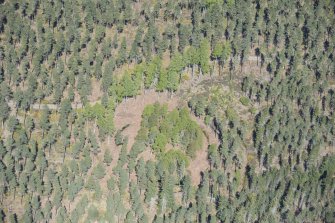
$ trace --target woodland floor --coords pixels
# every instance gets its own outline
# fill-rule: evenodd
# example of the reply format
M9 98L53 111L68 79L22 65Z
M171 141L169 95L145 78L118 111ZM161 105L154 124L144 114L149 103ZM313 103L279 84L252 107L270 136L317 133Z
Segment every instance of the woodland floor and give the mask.
M128 126L123 130L122 134L128 138L128 151L135 141L135 138L140 128L141 124L142 117L141 116L144 109L147 105L157 102L161 104L167 104L169 112L170 111L178 107L185 106L185 101L181 100L180 95L176 95L172 96L167 93L163 93L152 91L148 91L140 95L135 98L125 100L117 106L115 113L114 122L116 129L121 129L126 126ZM209 168L209 164L207 160L207 149L208 145L213 143L218 144L219 142L217 137L212 129L204 124L202 119L198 118L193 115L190 116L196 121L203 131L206 139L202 148L199 152L198 150L196 157L190 163L188 170L191 174L193 184L196 185L200 183L201 176L201 172ZM148 150L146 150L139 155L145 160L149 160L154 158L154 155Z
M215 76L205 76L203 77L194 79L182 84L181 88L177 92L172 95L166 92L157 92L153 90L147 90L136 97L123 100L116 108L114 118L114 122L116 130L121 129L126 126L122 133L123 135L128 137L128 149L129 151L134 142L141 125L142 115L144 108L148 105L157 102L161 104L167 104L169 111L179 107L187 107L187 102L191 96L201 92L208 92L209 88L213 83L220 85L222 90L229 91L227 84L228 76L223 77ZM196 117L190 112L192 119L196 121L201 128L205 136L202 149L198 151L195 158L191 161L187 169L190 173L193 185L198 185L201 180L201 172L209 169L209 165L207 157L207 149L209 144L219 144L218 138L215 132L209 126L205 125L203 118ZM114 138L110 137L106 141L102 142L100 147L102 151L97 156L93 158L93 167L103 160L104 153L106 149L110 149L112 154L113 160L110 166L106 167L106 174L104 178L99 181L101 187L103 192L103 196L108 196L104 193L107 191L107 182L112 174L113 170L117 163L119 157L120 147L115 146ZM24 208L22 206L21 200L18 195L15 199L8 197L4 199L4 204L10 208L16 213L23 213ZM91 105L98 102L102 96L99 82L93 80L92 87L92 95L88 98ZM52 104L41 104L37 103L31 105L32 110L38 111L43 109L47 106L51 110L57 110L59 106ZM77 197L71 202L65 200L64 205L74 207L76 206L82 196L88 192L80 191ZM156 160L154 155L148 148L138 156L146 160ZM8 101L13 114L17 117L20 122L23 122L23 116L15 112L15 105L13 101ZM71 106L75 109L84 107L77 99ZM61 163L61 159L57 162L58 155L48 161L56 163ZM101 210L106 210L102 202L95 205ZM90 175L92 167L87 174ZM4 131L5 135L10 133ZM135 176L130 176L131 180ZM24 200L29 197L25 196ZM89 193L90 196L94 195Z

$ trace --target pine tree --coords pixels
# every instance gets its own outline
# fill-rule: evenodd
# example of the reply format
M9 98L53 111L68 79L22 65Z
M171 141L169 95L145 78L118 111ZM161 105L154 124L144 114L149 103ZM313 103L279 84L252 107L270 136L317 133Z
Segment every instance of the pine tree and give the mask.
M111 154L110 149L106 149L104 155L104 162L108 167L110 165L113 159Z
M100 163L93 169L92 173L95 178L100 180L101 179L105 176L106 172L105 174L105 167Z
M200 56L200 67L203 74L207 74L209 71L210 67L209 67L210 51L210 45L207 39L204 39L200 44L199 54Z

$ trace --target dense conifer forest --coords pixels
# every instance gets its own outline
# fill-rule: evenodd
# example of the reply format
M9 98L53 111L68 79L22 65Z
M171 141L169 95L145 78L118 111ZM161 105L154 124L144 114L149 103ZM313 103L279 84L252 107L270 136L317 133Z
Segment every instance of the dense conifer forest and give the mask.
M201 223L232 222L335 222L335 1L330 0L79 0L0 0L0 222L67 222L166 223L197 222Z

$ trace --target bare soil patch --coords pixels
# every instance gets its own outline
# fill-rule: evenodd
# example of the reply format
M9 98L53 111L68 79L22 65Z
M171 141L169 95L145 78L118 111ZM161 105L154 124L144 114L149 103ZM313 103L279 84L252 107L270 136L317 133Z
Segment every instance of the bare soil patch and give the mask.
M201 173L206 170L210 168L209 163L207 158L208 156L208 146L212 144L220 145L219 144L219 140L212 129L209 126L205 125L202 119L193 115L192 116L193 120L195 120L202 130L204 134L204 139L203 146L201 150L197 151L195 159L193 159L187 169L190 172L193 185L197 185L200 184L201 178Z
M114 122L116 129L121 129L125 126L129 126L123 130L122 134L128 138L128 152L134 143L138 132L140 130L143 110L148 105L157 102L161 104L167 104L169 112L170 111L180 106L186 105L184 100L183 102L180 96L172 96L167 93L163 93L152 91L147 91L147 92L136 97L125 100L117 106L114 118ZM209 168L209 164L207 160L207 151L208 145L213 144L219 145L219 141L213 130L210 127L206 126L201 118L196 117L192 114L191 116L198 124L202 129L204 133L205 138L202 149L198 151L195 158L191 161L189 167L186 169L191 173L192 183L195 185L199 184L201 179L201 172L202 172ZM151 159L155 159L155 156L148 150L147 149L138 156L141 157L146 161Z
M167 104L169 112L170 111L177 107L179 103L178 97L172 97L167 93L163 93L152 91L147 91L147 92L136 97L125 100L117 106L114 118L114 123L117 130L121 129L128 124L129 126L123 130L122 134L128 138L128 151L134 143L137 133L140 129L142 117L141 118L144 108L148 105L157 102L161 104Z
M92 85L92 90L91 94L88 98L88 99L90 102L94 102L100 100L102 96L101 86L99 85L101 85L99 81L94 78L93 77L91 81Z

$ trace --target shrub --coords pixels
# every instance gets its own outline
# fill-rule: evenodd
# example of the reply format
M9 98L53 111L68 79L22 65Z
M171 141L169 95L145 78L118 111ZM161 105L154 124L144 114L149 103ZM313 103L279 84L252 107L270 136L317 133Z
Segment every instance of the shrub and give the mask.
M243 97L240 98L240 101L242 105L247 106L251 103L250 102L249 98L243 96Z

